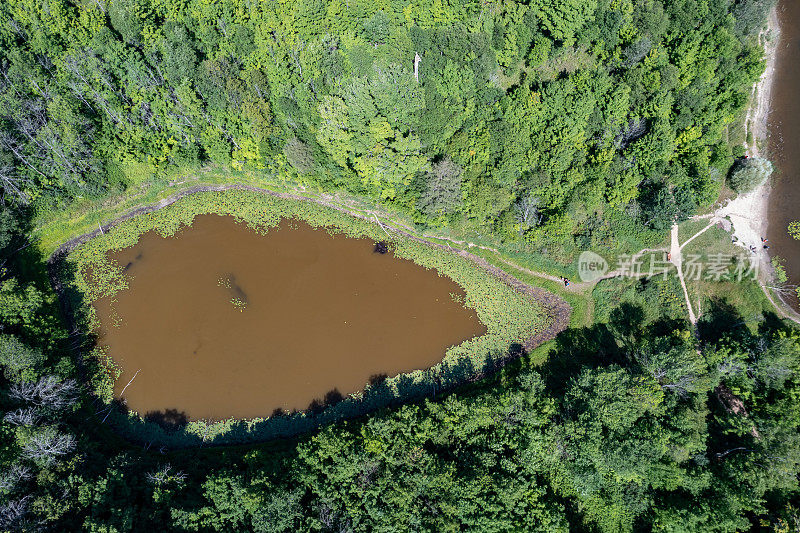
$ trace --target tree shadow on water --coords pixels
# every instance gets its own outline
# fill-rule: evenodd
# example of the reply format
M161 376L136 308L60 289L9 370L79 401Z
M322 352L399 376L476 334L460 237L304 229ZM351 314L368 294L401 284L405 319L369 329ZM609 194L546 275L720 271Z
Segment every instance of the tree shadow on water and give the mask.
M382 373L377 373L379 374L374 374L369 377L368 382L369 385L374 387L379 385L388 379L388 374Z
M320 413L329 407L331 407L339 403L344 400L344 396L339 392L337 388L334 388L326 393L324 397L321 399L316 398L312 400L307 409L311 413L315 415Z
M153 423L157 425L168 432L173 432L184 428L188 423L188 417L185 412L179 411L176 409L166 409L161 411L151 411L146 413L143 417L145 421Z

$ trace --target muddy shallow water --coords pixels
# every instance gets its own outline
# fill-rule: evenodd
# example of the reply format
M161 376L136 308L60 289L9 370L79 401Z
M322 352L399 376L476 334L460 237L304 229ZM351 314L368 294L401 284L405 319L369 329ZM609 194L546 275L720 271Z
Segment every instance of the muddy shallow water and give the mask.
M800 11L800 3L795 0L782 0L779 4L780 34L777 50L775 76L772 89L769 125L769 155L778 168L769 199L768 236L771 242L771 253L784 259L790 285L800 285L800 241L794 239L788 235L787 228L790 222L800 219L800 97ZM790 294L787 300L795 309L800 310L800 301Z
M447 348L486 331L473 310L463 307L464 291L450 279L388 253L377 253L373 241L334 236L301 222L284 220L264 237L227 217L206 214L170 239L151 233L144 234L135 246L112 254L130 277L128 289L94 303L100 319L99 340L123 371L115 386L115 395L122 395L129 408L143 414L165 412L190 419L252 418L268 416L276 409L304 409L335 389L342 396L362 389L371 376L394 374L432 366L441 360Z

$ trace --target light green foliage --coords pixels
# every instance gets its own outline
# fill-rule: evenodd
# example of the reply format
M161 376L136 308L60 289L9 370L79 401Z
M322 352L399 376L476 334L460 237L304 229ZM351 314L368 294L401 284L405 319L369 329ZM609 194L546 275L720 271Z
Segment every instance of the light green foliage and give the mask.
M416 174L429 168L428 159L423 155L417 131L420 111L424 105L422 94L411 73L394 63L384 67L376 67L370 75L355 79L335 95L326 97L319 109L322 124L316 138L338 165L354 167L363 183L371 188L384 198L394 199L398 186L408 185Z
M0 282L0 317L5 325L33 325L36 313L43 304L44 298L41 292L32 285L21 287L16 279L12 278Z
M730 186L738 193L743 194L751 191L762 184L769 178L773 171L772 163L766 159L758 157L752 157L737 165L730 177Z
M788 233L794 238L798 240L800 240L800 221L794 221L789 224L788 229Z
M778 256L773 256L771 259L771 265L773 269L775 280L779 284L783 284L787 282L788 278L784 265L785 260Z
M0 31L8 69L0 92L6 136L0 152L7 195L36 204L36 212L49 213L54 206L159 184L164 176L203 165L257 172L282 179L286 174L321 189L337 188L393 205L421 223L450 224L540 246L541 235L549 235L548 253L568 263L592 227L590 212L620 217L633 201L642 207L638 221L609 229L617 240L634 237L636 223L661 230L677 216L714 201L739 148L727 143L763 65L754 35L763 24L769 1L588 0L507 2L488 7L471 2L395 5L304 0L290 3L270 2L246 9L233 2L130 0L109 3L63 1L46 14L27 0L2 6L4 20L15 20ZM462 169L462 208L444 218L420 199L431 165L448 157ZM523 196L537 197L548 208L537 231L518 232L514 201ZM147 168L144 180L131 179L124 169ZM419 77L414 77L414 58L419 55Z
M593 20L599 3L595 0L566 0L562 2L555 3L544 0L534 0L531 4L531 9L535 17L554 40L571 43L586 24Z
M26 345L17 338L9 335L0 335L0 365L4 365L8 378L14 381L25 381L31 377L29 372L39 365L44 362L45 358L41 351L37 350Z
M1 331L20 335L36 346L47 346L51 348L56 339L63 335L56 312L55 297L51 292L44 292L33 283L21 284L18 279L10 277L0 281L0 323L2 327ZM0 272L5 275L5 270Z
M432 216L451 214L459 210L463 199L461 185L463 170L448 157L433 164L431 170L425 174L425 189L419 201L421 210Z
M108 16L112 26L122 37L127 42L135 44L141 43L142 33L147 16L147 5L135 0L121 0L110 3L108 7Z

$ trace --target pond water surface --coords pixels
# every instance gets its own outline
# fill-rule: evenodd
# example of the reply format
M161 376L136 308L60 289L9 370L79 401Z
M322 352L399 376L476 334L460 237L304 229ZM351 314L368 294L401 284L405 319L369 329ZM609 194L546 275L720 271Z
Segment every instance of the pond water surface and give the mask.
M473 310L463 307L464 290L452 280L404 259L376 252L374 241L334 235L301 222L284 220L264 237L229 217L209 215L197 217L192 226L167 239L151 232L143 235L135 246L112 254L130 276L128 289L94 303L100 320L99 343L123 370L114 393L141 415L171 412L170 418L210 419L266 417L276 409L305 410L315 399L334 398L360 390L374 375L392 375L434 365L442 359L447 348L486 331Z

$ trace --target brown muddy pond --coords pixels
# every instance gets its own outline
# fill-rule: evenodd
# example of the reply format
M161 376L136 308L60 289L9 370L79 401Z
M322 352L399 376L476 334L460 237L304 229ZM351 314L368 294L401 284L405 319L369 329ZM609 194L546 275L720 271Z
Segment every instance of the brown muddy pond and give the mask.
M404 259L376 252L374 241L329 234L324 228L315 229L305 223L286 219L263 236L228 217L207 215L197 217L192 226L167 239L152 232L143 235L135 246L111 254L130 277L128 289L94 303L101 323L98 342L124 371L114 386L117 398L122 394L128 408L142 414L175 410L191 419L255 418L269 416L275 409L302 410L334 389L343 396L362 389L372 376L397 374L434 365L442 359L447 348L486 332L473 310L462 306L464 291L454 281Z

